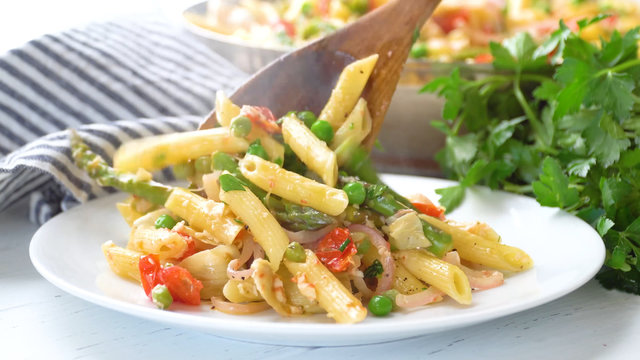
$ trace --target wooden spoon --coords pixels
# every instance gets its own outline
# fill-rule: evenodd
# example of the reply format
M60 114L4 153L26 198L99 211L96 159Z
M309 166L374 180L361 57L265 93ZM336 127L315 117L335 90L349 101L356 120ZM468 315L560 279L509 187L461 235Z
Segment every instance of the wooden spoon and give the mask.
M414 39L414 34L430 16L440 0L391 0L386 4L355 22L328 36L279 58L253 76L229 98L235 103L268 107L277 118L292 110L310 110L319 115L329 97L343 68L353 61L376 53L380 56L363 94L368 103L373 122L372 131L364 143L370 148L377 137ZM201 125L201 129L214 127L216 112L212 112Z

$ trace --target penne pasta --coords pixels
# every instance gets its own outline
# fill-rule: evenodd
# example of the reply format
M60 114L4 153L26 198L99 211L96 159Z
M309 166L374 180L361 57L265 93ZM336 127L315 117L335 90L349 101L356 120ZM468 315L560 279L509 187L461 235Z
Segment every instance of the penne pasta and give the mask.
M306 250L306 261L300 263L291 261L285 259L284 263L287 268L298 280L298 287L306 287L307 292L311 291L322 308L327 312L328 316L332 318L339 323L355 323L364 320L367 314L367 310L357 298L325 267L311 250Z
M171 193L166 202L165 207L175 214L186 220L190 226L197 231L206 232L212 236L217 242L212 245L223 244L230 245L243 228L224 203L218 202L208 199L203 198L185 189L179 188L175 188Z
M131 172L135 172L140 168L152 171L158 170L168 166L183 163L196 158L210 155L217 150L229 153L238 153L245 152L248 148L249 144L245 139L233 136L227 128L214 128L204 130L163 135L134 140L123 144L116 152L114 156L114 166L117 170Z
M253 183L267 192L272 193L299 205L308 206L322 212L332 216L336 216L342 213L348 204L348 197L344 191L322 184L293 172L284 169L273 163L253 155L247 155L239 162L239 167L243 175Z
M107 241L102 246L102 250L104 255L111 270L119 276L126 279L135 281L140 283L140 272L138 267L139 259L143 254L139 252L117 246L111 241Z
M424 215L419 216L433 226L451 235L454 243L454 247L458 252L461 258L470 262L490 267L499 270L516 272L526 270L533 266L533 260L521 249L499 243L493 239L489 240L456 227L438 219Z
M240 114L241 108L236 105L226 96L222 90L216 92L215 110L216 108L216 118L219 124L223 127L227 127L231 124L231 120Z
M394 258L411 273L417 278L445 293L459 303L467 305L471 303L471 289L467 278L463 271L456 266L439 259L425 251L421 250L403 250L394 253Z
M149 213L139 218L133 223L127 248L145 254L157 254L162 261L177 259L183 256L189 247L188 240L183 236L177 232L164 228L155 228L155 220L160 216L170 214L166 209L161 209Z
M260 294L253 279L249 278L244 280L239 280L231 279L227 281L223 288L223 296L231 302L236 303L240 303L260 301L264 300Z
M329 122L335 130L341 126L352 111L363 91L378 59L378 55L374 54L366 58L354 62L344 68L333 91L327 103L319 116L319 120L324 120Z
M367 107L367 102L362 98L360 98L346 120L337 130L331 143L331 147L334 151L348 139L352 138L354 142L360 144L367 136L371 130L372 126L372 119Z
M399 291L400 293L409 295L414 294L427 289L427 285L425 284L417 278L410 272L399 262L395 262L394 284L393 288Z
M300 159L307 166L321 177L326 185L333 187L337 183L338 170L338 166L336 154L330 149L325 142L320 140L293 114L284 118L282 125L282 132L285 143L289 145L293 151Z
M243 190L226 191L221 190L220 197L231 209L249 228L254 237L254 239L264 250L274 271L278 269L289 241L288 237L280 225L273 216L263 204L246 186Z

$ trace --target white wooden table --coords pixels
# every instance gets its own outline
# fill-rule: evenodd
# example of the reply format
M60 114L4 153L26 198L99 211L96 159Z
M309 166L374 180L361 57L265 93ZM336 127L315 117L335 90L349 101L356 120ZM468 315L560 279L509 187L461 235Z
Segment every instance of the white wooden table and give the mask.
M411 359L418 358L441 359L609 359L638 358L638 341L640 337L640 297L603 289L593 280L573 293L553 302L525 312L467 328L393 342L373 345L346 347L291 347L255 344L224 339L213 335L139 319L97 306L67 294L47 282L34 269L28 257L28 247L30 239L37 227L26 220L26 203L14 206L0 216L0 359L127 359L135 357L142 359L196 358L201 359L275 359L299 357L306 359L380 358Z

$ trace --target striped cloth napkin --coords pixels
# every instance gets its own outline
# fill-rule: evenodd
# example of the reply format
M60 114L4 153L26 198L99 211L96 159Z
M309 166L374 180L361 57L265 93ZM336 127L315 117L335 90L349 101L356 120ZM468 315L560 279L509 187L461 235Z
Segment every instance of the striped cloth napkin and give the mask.
M229 92L245 79L246 75L187 33L164 22L155 20L122 21L94 24L84 28L42 37L0 57L0 212L23 198L30 196L30 221L42 224L54 215L80 203L113 191L100 187L72 163L67 128L75 128L93 149L110 162L115 149L124 141L145 136L195 129L202 117L213 108L216 91L220 89ZM170 181L171 175L164 171L158 179Z

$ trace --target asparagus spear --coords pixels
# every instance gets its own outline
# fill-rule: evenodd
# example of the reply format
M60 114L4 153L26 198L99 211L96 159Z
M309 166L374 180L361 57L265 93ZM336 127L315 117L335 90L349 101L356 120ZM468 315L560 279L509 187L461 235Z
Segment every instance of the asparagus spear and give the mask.
M72 130L70 140L71 144L72 156L77 166L84 170L102 186L110 186L146 199L155 204L164 205L173 188L154 181L141 180L134 174L118 171L108 165L102 157L91 151L76 132Z
M72 130L71 139L72 156L77 165L85 171L102 186L110 186L146 199L155 204L164 205L174 188L154 181L141 180L134 174L118 171L109 166L100 156L90 150L77 133ZM309 207L299 206L274 196L267 196L267 193L243 177L237 168L237 163L230 155L220 152L213 156L214 168L221 170L226 170L235 175L249 187L265 204L272 212L278 221L292 231L309 230L315 230L330 224L335 221L332 217Z

